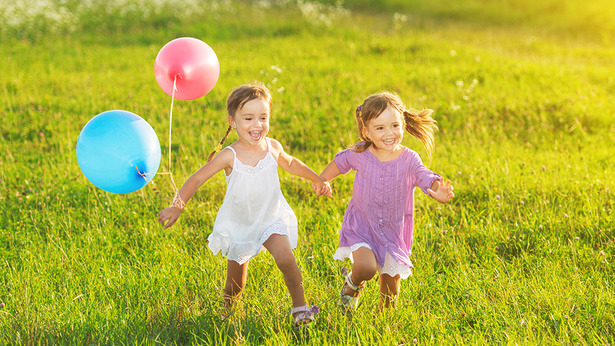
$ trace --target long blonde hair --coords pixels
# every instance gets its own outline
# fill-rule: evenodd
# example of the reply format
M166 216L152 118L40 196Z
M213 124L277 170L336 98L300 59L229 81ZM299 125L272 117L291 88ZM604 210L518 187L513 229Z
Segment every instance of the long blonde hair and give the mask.
M234 116L235 112L240 109L248 102L255 99L262 99L268 103L270 108L272 107L272 98L269 89L263 84L259 82L254 82L249 84L244 84L232 90L232 91L227 100L226 106L228 115L230 116ZM222 150L222 146L227 139L232 129L233 128L229 125L225 135L214 150L208 157L207 162L211 161L218 151Z
M430 157L434 147L434 132L438 129L437 123L432 117L433 110L429 109L418 110L406 108L401 99L397 94L390 92L383 92L371 95L364 100L363 104L357 107L356 112L356 118L359 134L362 141L355 144L352 149L357 152L362 152L368 149L373 143L370 139L365 137L363 133L363 128L373 119L378 117L389 107L391 107L403 115L404 128L407 132L421 141L426 149Z

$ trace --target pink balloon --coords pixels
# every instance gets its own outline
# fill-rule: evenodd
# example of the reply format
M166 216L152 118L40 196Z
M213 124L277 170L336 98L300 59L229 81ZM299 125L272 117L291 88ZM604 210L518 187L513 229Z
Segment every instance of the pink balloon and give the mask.
M174 80L177 76L176 85L175 98L183 100L193 100L203 96L213 89L219 77L220 70L218 58L212 48L202 41L195 38L187 37L181 37L173 40L167 43L159 52L155 60L154 71L157 82L164 92L172 97L173 91Z

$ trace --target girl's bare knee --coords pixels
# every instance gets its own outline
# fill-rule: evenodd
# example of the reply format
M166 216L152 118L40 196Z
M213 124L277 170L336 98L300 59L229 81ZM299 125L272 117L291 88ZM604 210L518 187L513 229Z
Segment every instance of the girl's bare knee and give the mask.
M353 269L352 268L353 273L353 277L359 279L359 281L367 281L371 279L377 272L377 264L375 263L363 263L359 265L354 264Z

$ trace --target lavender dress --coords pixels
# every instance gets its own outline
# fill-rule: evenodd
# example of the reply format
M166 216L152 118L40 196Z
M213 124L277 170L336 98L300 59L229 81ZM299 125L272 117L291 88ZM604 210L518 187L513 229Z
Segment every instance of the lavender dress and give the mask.
M352 252L361 247L369 248L374 252L380 268L380 274L400 275L404 280L411 275L412 264L409 258L413 241L414 188L419 187L426 193L434 181L440 179L439 175L427 169L416 152L405 147L402 153L397 159L382 163L368 150L361 153L347 149L336 154L334 161L341 173L345 174L352 170L356 171L352 197L345 214L339 237L339 247L334 255L334 259L352 258Z

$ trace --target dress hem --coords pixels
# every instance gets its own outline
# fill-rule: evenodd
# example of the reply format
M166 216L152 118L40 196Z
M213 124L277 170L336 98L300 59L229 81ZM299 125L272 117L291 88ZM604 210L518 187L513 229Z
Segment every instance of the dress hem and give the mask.
M208 247L214 255L221 253L223 257L236 262L241 265L253 258L266 249L263 245L272 235L277 234L287 236L289 240L292 249L296 248L296 241L293 243L290 238L289 233L283 225L275 224L262 234L260 240L257 242L248 242L242 243L236 242L232 242L228 234L212 233L208 238L209 243Z
M399 275L401 279L406 279L412 275L412 270L411 272L412 264L408 266L404 264L397 262L392 256L389 252L386 252L384 266L378 266L378 271L379 275L386 274L393 277ZM348 257L354 264L354 262L352 255L353 252L362 247L372 250L371 246L366 243L356 243L351 246L345 247L339 247L333 256L334 260L343 260Z

